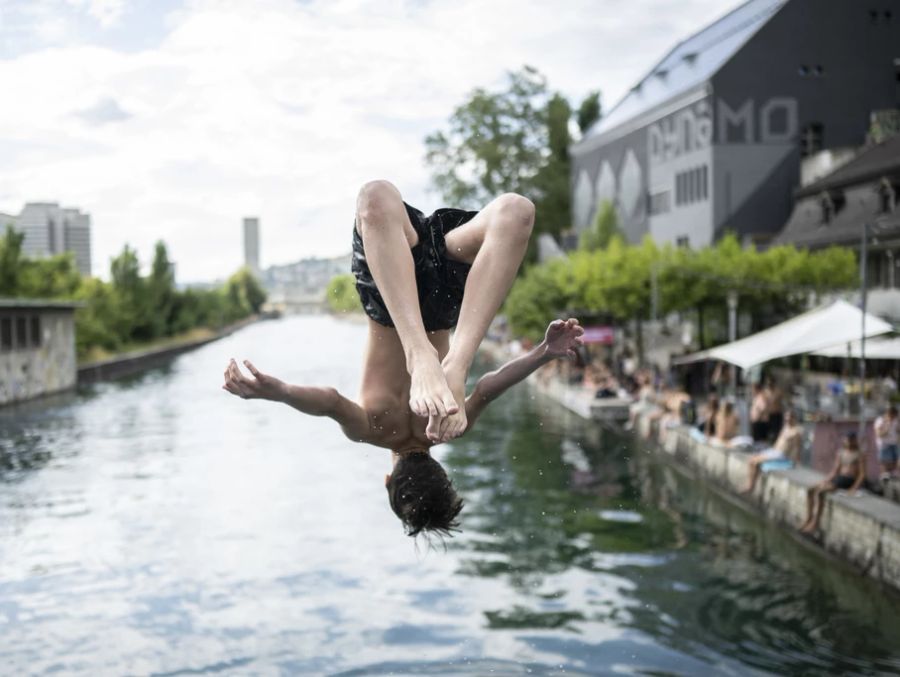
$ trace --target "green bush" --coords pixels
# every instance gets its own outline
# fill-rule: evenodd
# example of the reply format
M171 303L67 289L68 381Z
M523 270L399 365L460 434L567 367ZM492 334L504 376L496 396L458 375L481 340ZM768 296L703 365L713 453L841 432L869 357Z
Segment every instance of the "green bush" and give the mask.
M355 287L355 277L351 274L342 274L332 278L328 285L327 292L327 302L330 309L336 313L358 312L363 310L359 296Z
M120 254L111 261L109 282L80 275L70 254L41 259L27 259L22 254L23 235L8 227L0 242L0 296L76 300L83 304L76 312L76 343L79 356L86 356L93 348L113 352L130 346L180 334L202 327L215 329L258 312L265 301L265 291L249 269L243 268L234 273L222 287L203 290L189 289L181 291L176 288L170 260L164 243L157 242L149 275L141 276L137 252L126 245Z

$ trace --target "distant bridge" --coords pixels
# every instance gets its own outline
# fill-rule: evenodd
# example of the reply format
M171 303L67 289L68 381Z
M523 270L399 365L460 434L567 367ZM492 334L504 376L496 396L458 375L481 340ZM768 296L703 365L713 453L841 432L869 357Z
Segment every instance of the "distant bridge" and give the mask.
M318 295L314 296L294 296L278 298L274 298L265 304L264 310L280 311L283 314L317 314L328 311L328 307L324 295Z

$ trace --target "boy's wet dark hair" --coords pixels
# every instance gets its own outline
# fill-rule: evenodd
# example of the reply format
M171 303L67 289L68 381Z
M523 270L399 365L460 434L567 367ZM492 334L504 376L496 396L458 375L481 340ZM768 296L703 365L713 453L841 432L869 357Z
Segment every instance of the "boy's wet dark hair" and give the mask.
M443 536L452 535L453 530L458 530L459 523L456 519L463 506L463 501L458 495L442 466L427 453L411 453L400 456L395 465L386 486L391 507L403 524L407 534L414 537L423 532L436 533Z

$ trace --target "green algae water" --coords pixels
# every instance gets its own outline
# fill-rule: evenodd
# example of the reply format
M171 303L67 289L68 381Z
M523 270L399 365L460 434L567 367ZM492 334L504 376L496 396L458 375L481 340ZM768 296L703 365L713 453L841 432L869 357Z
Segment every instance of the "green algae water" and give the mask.
M226 359L249 357L261 368L292 382L335 386L351 396L357 389L365 326L324 317L299 317L258 324L139 377L0 412L0 674L268 675L272 674L407 675L588 675L887 674L900 672L899 600L858 574L805 548L786 533L745 513L621 436L581 421L521 386L493 404L469 436L435 449L466 500L462 535L432 546L406 538L388 505L382 479L390 467L389 452L348 443L333 424L271 403L241 401L219 390Z

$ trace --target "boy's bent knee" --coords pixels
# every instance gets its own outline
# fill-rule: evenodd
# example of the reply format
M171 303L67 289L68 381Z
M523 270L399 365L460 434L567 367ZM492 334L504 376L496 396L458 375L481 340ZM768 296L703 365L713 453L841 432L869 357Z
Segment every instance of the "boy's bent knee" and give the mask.
M402 206L402 198L398 189L391 183L385 180L373 180L364 184L359 191L357 202L357 211L359 219L365 224L370 225L374 222L378 225L384 222L382 217L396 210L398 206Z
M496 205L497 225L508 234L526 238L530 236L535 220L535 208L533 203L523 196L515 193L506 193L497 198Z

